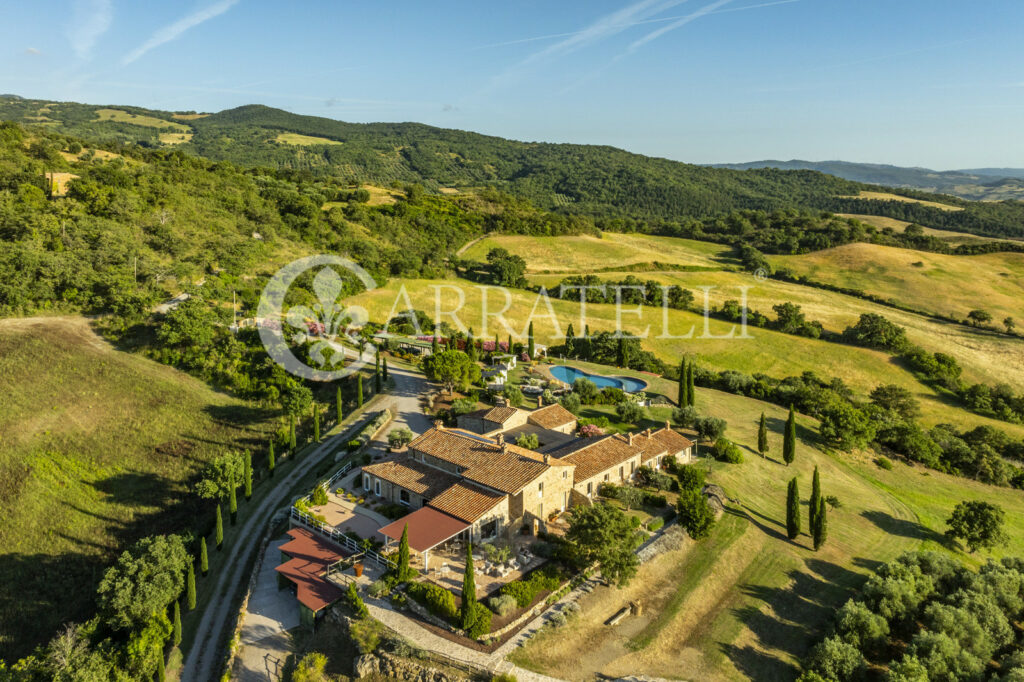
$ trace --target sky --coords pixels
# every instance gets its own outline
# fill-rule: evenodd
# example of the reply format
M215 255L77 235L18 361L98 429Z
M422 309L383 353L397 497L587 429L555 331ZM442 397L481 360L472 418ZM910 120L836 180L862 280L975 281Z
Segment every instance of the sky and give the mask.
M604 144L697 164L766 159L848 160L945 169L990 166L1024 166L1024 50L1020 49L1024 7L1022 0L605 0L433 2L273 2L261 0L191 0L169 3L142 3L123 0L52 0L43 4L0 0L0 92L35 98L137 106L176 111L215 111L251 103L348 121L414 121L522 140Z

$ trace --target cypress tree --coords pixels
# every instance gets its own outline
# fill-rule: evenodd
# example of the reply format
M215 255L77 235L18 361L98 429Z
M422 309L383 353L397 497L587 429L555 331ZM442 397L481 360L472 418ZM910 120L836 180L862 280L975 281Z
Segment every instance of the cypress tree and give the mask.
M383 379L385 383L388 379L388 368L387 359L385 356L382 361L382 367Z
M208 559L208 552L205 537L200 537L200 571L203 576L207 575L209 570Z
M312 413L314 425L314 441L318 443L321 441L320 435L320 411L315 403L312 407Z
M575 346L575 335L572 323L569 323L564 342L567 357L573 357Z
M808 515L809 528L813 535L816 525L816 517L821 499L821 494L819 472L818 467L815 465L812 481L812 490L809 502Z
M510 354L512 353L513 349L513 341L512 336L513 335L509 334L506 352Z
M783 459L788 467L795 459L796 430L795 419L795 412L793 406L791 405L788 418L785 426L783 448Z
M340 383L336 388L336 413L337 423L341 424L344 415L342 393Z
M529 359L532 360L535 354L534 327L532 320L531 321L528 328L528 351Z
M218 501L215 511L215 543L219 552L222 548L224 535L223 534L223 525L221 509L219 502Z
M432 354L437 354L439 351L439 344L437 331L436 328L432 337L432 343L431 348Z
M187 607L190 611L195 609L196 605L196 595L195 572L194 563L190 557L188 565L188 569L186 589L186 601Z
M357 377L357 409L362 408L364 400L363 395L363 378L360 373Z
M758 450L762 457L765 457L770 448L766 423L766 417L764 412L762 412L760 419L758 434Z
M467 335L466 348L466 352L470 359L475 362L478 358L475 342L473 336L472 328L470 328Z
M374 391L375 394L379 394L382 390L381 359L380 352L377 351L375 359Z
M795 539L801 534L800 504L798 482L796 476L789 481L787 495L786 523L787 535L791 540Z
M678 398L677 402L680 407L684 407L688 405L688 368L686 359L685 358L681 361L680 372L678 383Z
M618 337L616 351L616 363L618 367L624 367L627 363L626 353L623 335Z
M252 460L251 454L249 451L245 451L244 456L244 469L243 473L244 481L244 492L246 500L250 500L252 496L253 477Z
M173 644L175 647L179 646L182 640L182 629L180 611L180 603L177 599L174 601L173 616Z
M157 646L157 682L166 682L166 672L164 654L162 646Z
M812 536L814 549L817 550L824 544L827 538L827 515L825 502L823 498L819 498L817 509L814 516L814 525L812 531Z
M410 552L408 538L408 525L406 524L403 529L403 532L400 541L398 553L397 570L397 576L400 581L410 580L412 576L412 572L409 565L410 559Z
M466 558L462 593L461 612L460 616L461 626L462 630L468 630L473 623L477 604L472 549L472 543L467 543Z
M268 457L268 466L269 476L273 478L276 464L274 449L274 443L272 439L269 444Z
M688 390L689 400L691 406L695 406L695 381L696 367L692 362L689 367Z
M229 476L229 512L231 524L235 525L237 521L237 506L236 485L233 472Z
M290 450L293 454L296 449L296 431L295 416L291 414L289 416L289 444Z

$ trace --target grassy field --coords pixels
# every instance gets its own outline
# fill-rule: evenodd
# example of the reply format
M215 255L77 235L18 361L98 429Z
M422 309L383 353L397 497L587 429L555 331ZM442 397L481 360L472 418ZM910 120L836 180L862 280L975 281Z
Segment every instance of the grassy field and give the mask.
M941 534L952 507L962 499L988 499L1004 506L1010 519L1011 547L1024 545L1024 497L1017 491L999 489L898 464L892 472L878 469L866 455L830 453L816 446L816 426L812 419L799 418L797 461L788 469L778 461L785 412L775 406L710 390L697 389L697 409L728 420L727 435L745 448L744 464L713 463L709 480L723 487L734 502L707 539L662 556L642 566L636 579L623 591L601 588L581 599L582 615L566 628L538 636L510 656L519 665L567 679L588 679L599 673L612 676L641 675L683 679L730 680L734 679L789 680L796 675L798 662L827 625L835 611L860 586L871 568L906 550L921 547L956 553ZM842 505L829 514L829 542L815 553L806 534L791 543L784 534L785 485L790 477L797 476L806 501L815 464L820 468L824 495L836 495ZM766 460L753 453L758 418L765 411L771 431L772 450ZM610 628L602 624L610 615L633 599L642 602L643 614ZM672 383L655 378L653 392L672 393ZM976 565L987 557L957 554ZM664 414L655 409L652 421L659 421ZM588 370L599 370L597 366L581 363Z
M667 362L677 362L685 355L696 355L701 363L716 370L732 369L751 374L760 372L779 378L796 375L810 369L823 376L837 376L864 396L878 384L893 383L908 388L921 399L924 423L946 422L966 426L994 424L1019 437L1024 435L1024 427L987 419L953 407L900 366L886 353L759 329L748 328L749 338L740 338L739 325L708 319L706 336L704 316L690 312L644 307L636 314L626 305L622 313L622 329L633 334L649 333L643 345ZM350 302L366 308L371 320L382 320L408 307L405 296L412 306L433 316L439 300L442 312L457 309L462 295L464 301L458 320L482 338L493 338L496 330L503 339L510 333L495 317L506 304L499 290L488 294L489 326L484 329L482 312L484 293L477 284L461 280L393 280L385 286L352 298ZM514 335L524 341L527 320L533 312L536 342L547 345L560 343L569 322L581 333L579 302L551 300L551 306L557 322L551 318L542 300L534 312L537 294L513 290L510 305L503 317L516 321ZM592 332L616 330L616 312L614 304L587 304L586 315ZM442 320L452 322L451 315L442 315ZM688 335L692 329L692 338L669 338ZM694 273L697 277L720 273ZM740 291L734 290L731 297L738 298ZM750 277L751 286L758 283Z
M923 200L890 193L869 191L862 191L856 196L860 198L883 201L896 201L910 203L916 203L948 211L958 211L963 210L962 207L931 201Z
M729 256L731 248L717 244L692 240L636 234L608 233L599 238L590 236L539 237L500 235L483 239L472 246L463 256L470 260L484 261L491 248L501 247L526 259L529 272L588 272L592 270L658 262L689 266L718 268L735 263Z
M306 135L295 133L280 133L273 139L277 142L285 144L300 146L304 146L328 144L343 144L339 141L326 138Z
M902 233L911 223L910 222L882 216L859 214L840 214L841 217L852 218L881 229L888 228L897 233ZM957 244L966 242L997 241L993 238L980 236L967 233L938 229L922 226L924 234L941 238L953 244Z
M133 114L119 109L100 109L96 111L99 121L113 121L154 128L172 128L178 133L191 133L192 129L187 125L150 116Z
M902 304L963 319L970 310L981 308L990 312L999 326L1003 317L1010 316L1024 321L1024 253L999 253L968 256L951 256L869 244L857 243L797 256L770 256L769 260L776 268L784 268L818 281L862 290L898 301Z
M0 657L10 660L28 653L28 648L51 635L62 622L90 617L95 586L104 567L120 548L144 535L175 530L191 525L193 511L179 501L189 481L207 459L229 449L263 449L272 417L210 389L203 383L169 367L115 350L94 334L83 318L0 319L0 437L5 445L0 453L0 583Z

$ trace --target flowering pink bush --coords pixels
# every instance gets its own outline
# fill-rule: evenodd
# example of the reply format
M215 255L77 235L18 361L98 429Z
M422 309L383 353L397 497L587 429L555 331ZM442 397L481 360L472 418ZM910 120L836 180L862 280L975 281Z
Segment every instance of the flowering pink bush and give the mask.
M581 437L588 438L604 435L604 430L596 425L592 424L587 424L579 428L579 433Z

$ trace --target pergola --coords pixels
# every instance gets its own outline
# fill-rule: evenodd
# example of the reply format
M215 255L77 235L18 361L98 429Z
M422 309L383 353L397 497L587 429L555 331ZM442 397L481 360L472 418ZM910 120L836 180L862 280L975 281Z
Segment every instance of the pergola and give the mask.
M470 524L430 507L423 507L381 528L378 532L389 538L388 546L392 540L399 541L406 527L408 528L408 540L410 549L423 555L424 568L429 570L429 551L445 543L468 529Z

